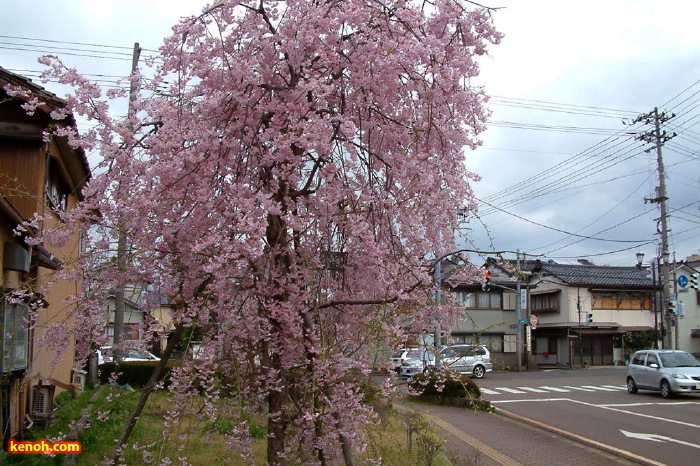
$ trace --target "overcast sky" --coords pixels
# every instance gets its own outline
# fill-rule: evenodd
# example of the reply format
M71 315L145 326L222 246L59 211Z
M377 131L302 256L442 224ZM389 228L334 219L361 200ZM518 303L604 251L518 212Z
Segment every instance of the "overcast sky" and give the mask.
M493 113L482 148L468 154L468 167L483 178L474 188L481 205L479 218L469 220L468 248L485 251L520 251L530 258L537 257L572 263L583 257L597 264L634 265L636 251L642 251L647 262L657 255L659 204L645 203L644 198L654 198L658 180L656 152L626 133L650 130L651 126L625 126L622 121L657 108L677 115L665 125L667 130L679 134L662 148L667 177L671 253L679 260L700 252L700 35L697 23L700 13L700 2L693 0L592 0L581 2L554 0L482 0L483 4L502 8L492 13L497 27L506 36L482 63L482 75L475 84L485 86ZM54 53L84 73L102 75L108 81L129 73L133 44L138 41L146 55L156 50L179 17L198 13L207 2L196 0L0 0L0 66L34 79L41 68L35 59L43 53ZM66 91L48 84L46 88L62 96Z

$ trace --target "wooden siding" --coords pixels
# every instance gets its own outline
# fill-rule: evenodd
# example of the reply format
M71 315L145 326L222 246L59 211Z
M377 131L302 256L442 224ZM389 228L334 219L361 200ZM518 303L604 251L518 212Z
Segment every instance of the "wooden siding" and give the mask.
M31 218L35 212L42 212L45 158L43 145L8 143L4 140L0 147L0 193L20 214L25 219Z

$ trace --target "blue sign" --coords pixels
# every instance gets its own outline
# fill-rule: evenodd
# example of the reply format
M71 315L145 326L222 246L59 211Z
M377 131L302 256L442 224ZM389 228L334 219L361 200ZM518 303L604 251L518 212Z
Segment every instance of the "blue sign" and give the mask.
M679 286L683 288L687 288L689 281L688 277L685 275L680 275L677 280Z

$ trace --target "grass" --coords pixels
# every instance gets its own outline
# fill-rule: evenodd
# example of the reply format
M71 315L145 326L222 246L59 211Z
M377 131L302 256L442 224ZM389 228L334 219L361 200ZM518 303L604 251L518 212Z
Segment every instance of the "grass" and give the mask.
M168 427L166 419L170 419L173 405L166 392L153 392L135 428L122 458L122 464L161 464L166 457L174 463L179 463L178 457L186 457L191 465L248 465L227 443L227 437L239 424L239 420L245 419L253 439L251 447L255 464L264 465L266 457L266 435L265 420L250 413L241 416L240 406L231 406L228 399L220 400L217 407L222 414L217 418L208 418L203 396L191 396L176 404L183 414ZM83 447L83 452L70 460L79 466L99 464L113 454L115 444L140 396L139 392L128 392L105 385L92 403L88 422L83 425L76 424L96 391L91 389L74 398L65 393L56 398L58 407L56 424L43 432L30 432L31 440L46 438L50 440L78 438ZM465 463L451 461L442 450L427 459L421 447L427 441L441 443L429 428L421 443L418 433L414 432L411 438L412 449L408 449L409 437L405 423L395 411L389 410L382 423L373 426L366 432L369 443L364 457L380 457L384 466L416 465L449 466ZM43 458L32 455L10 455L7 464L21 464L26 466L67 463L67 457ZM1 456L0 463L5 464Z

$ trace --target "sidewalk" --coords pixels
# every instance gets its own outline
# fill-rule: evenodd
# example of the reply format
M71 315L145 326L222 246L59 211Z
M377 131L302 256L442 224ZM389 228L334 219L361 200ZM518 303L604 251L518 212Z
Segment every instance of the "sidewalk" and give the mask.
M394 405L401 414L411 410L420 411L426 415L447 434L446 452L456 466L483 466L500 465L507 466L530 465L565 465L569 466L614 465L631 465L640 463L581 443L518 420L499 414L476 412L470 409L431 405L404 400Z

